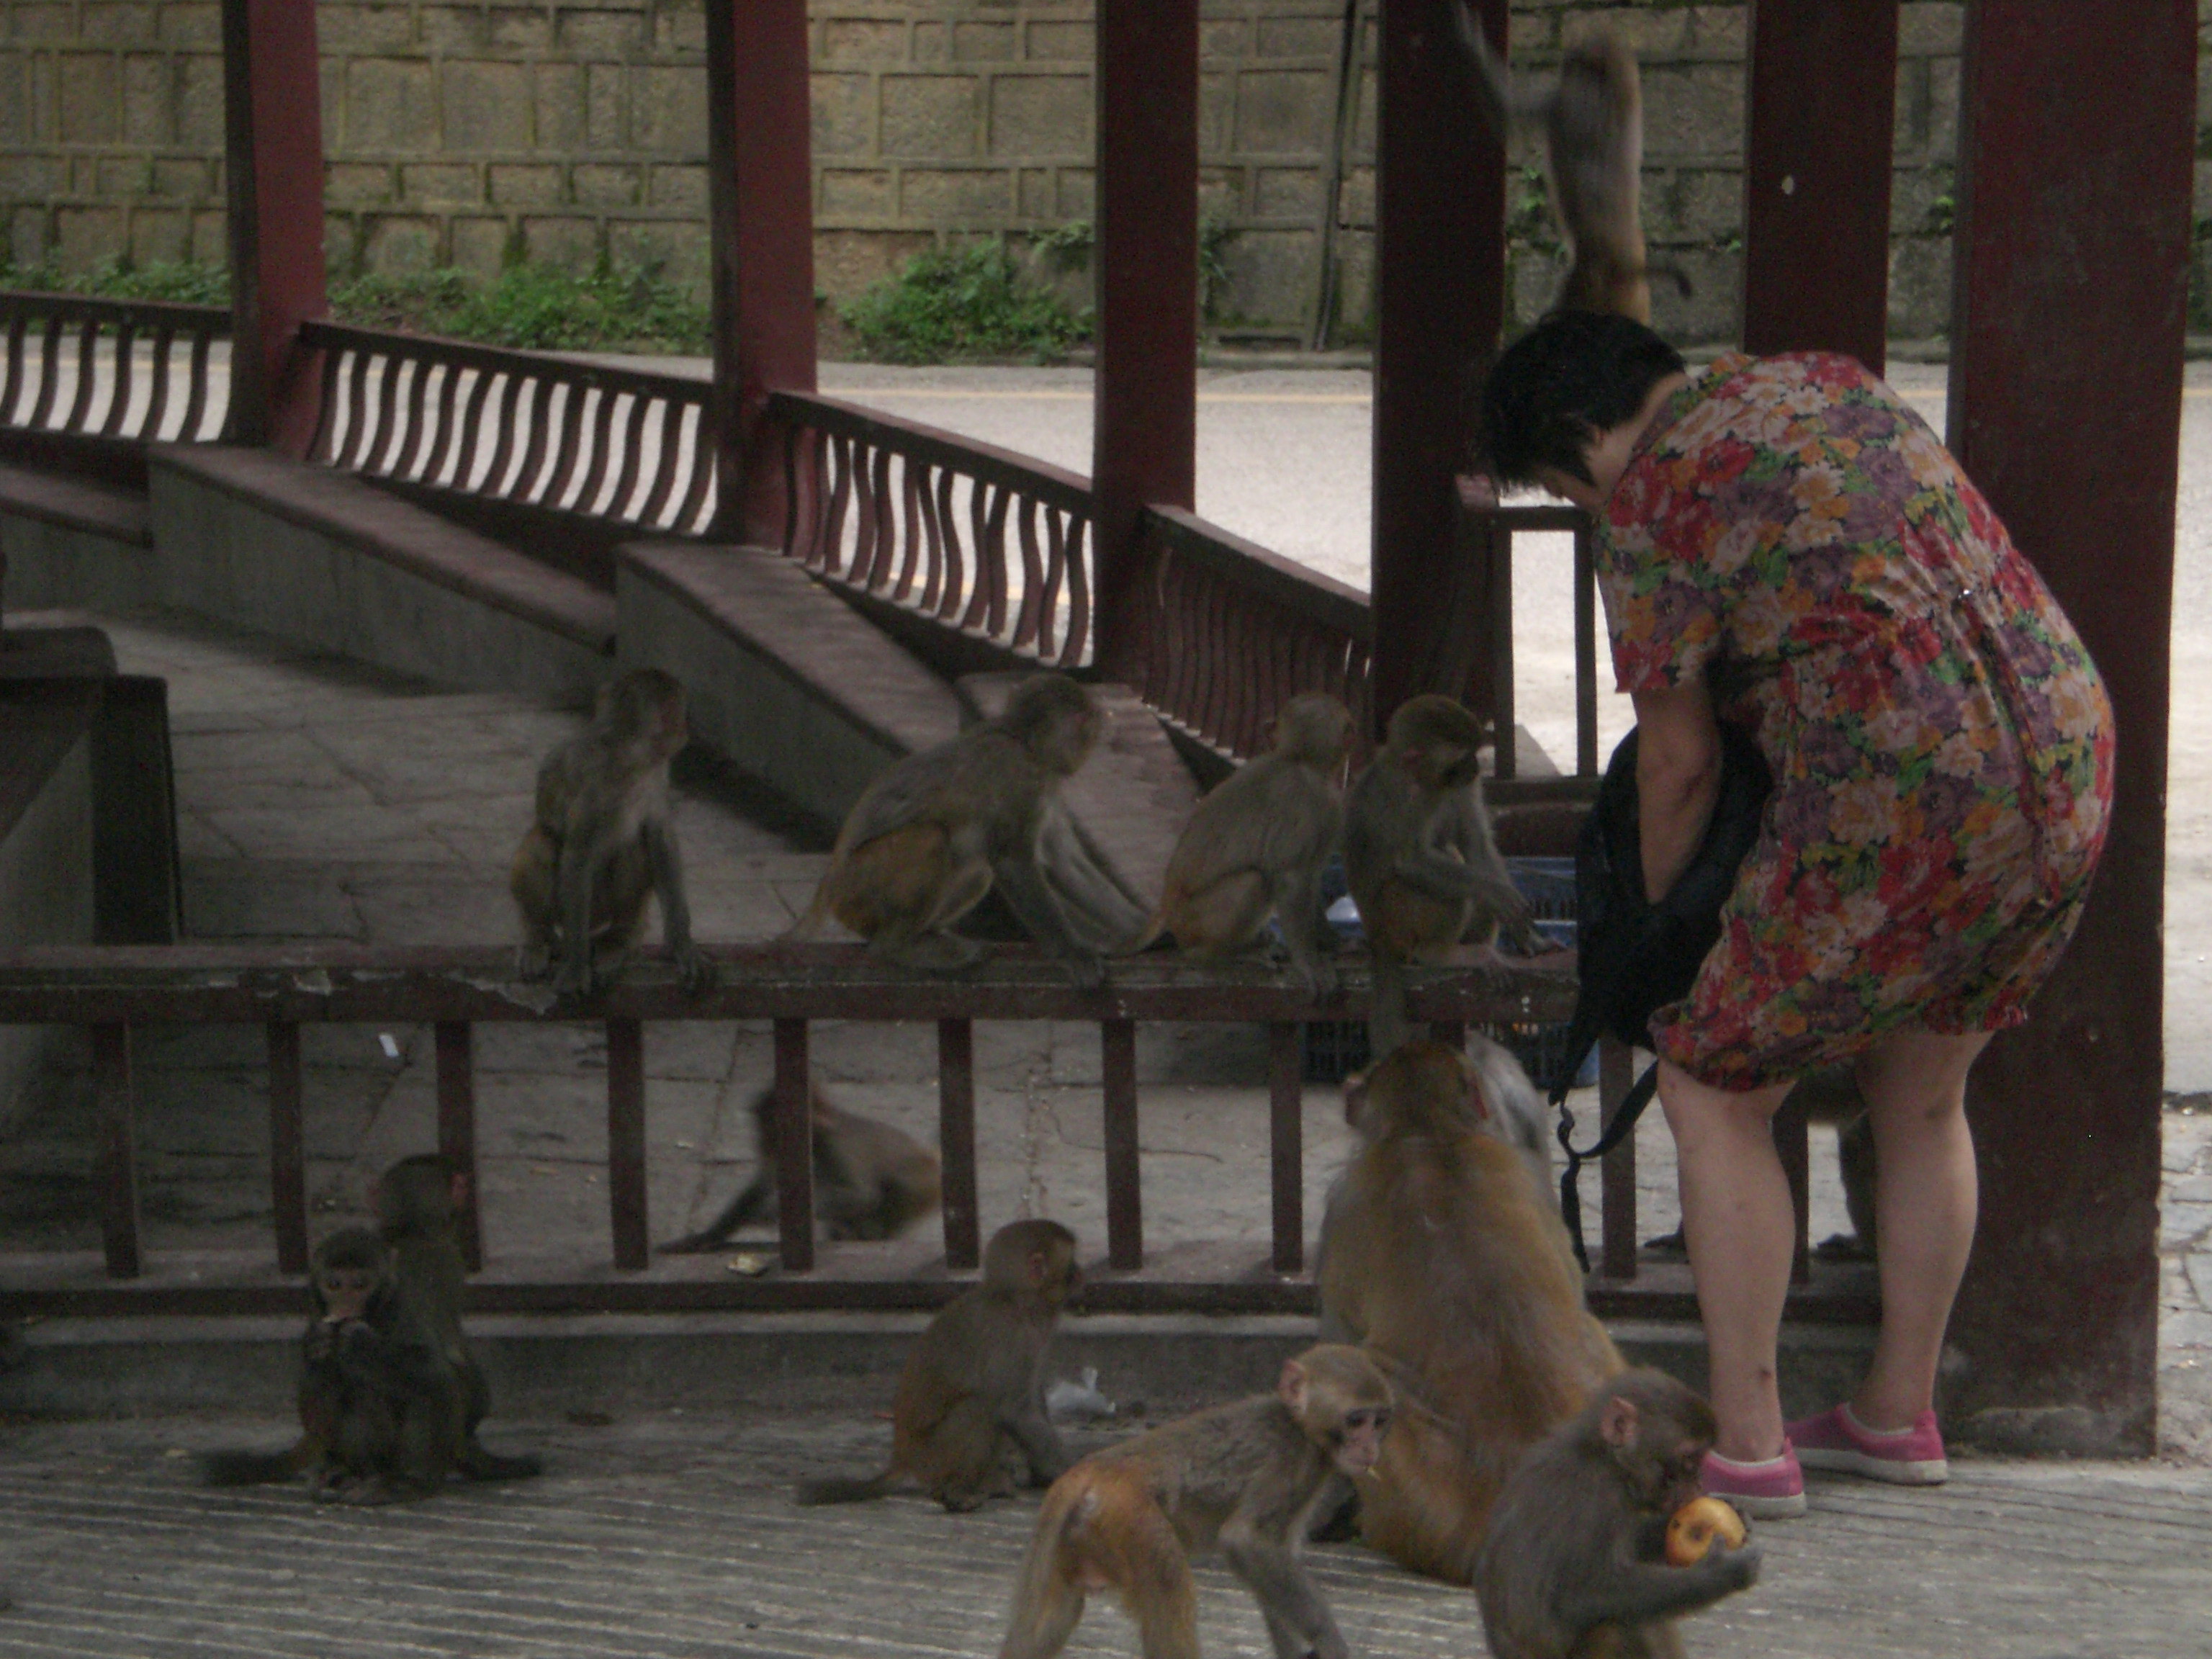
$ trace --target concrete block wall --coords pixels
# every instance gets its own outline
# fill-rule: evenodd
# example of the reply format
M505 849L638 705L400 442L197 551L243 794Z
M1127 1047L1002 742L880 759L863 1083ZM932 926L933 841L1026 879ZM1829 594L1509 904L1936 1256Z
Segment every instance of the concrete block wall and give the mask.
M695 0L319 0L331 262L337 273L447 264L485 272L514 254L576 264L611 253L704 283L703 11ZM1088 0L812 0L813 149L818 285L834 300L854 292L935 238L967 234L1033 234L1091 215L1092 3ZM222 258L221 69L216 0L0 0L0 250L15 259ZM1204 0L1202 196L1206 213L1230 227L1223 323L1291 338L1310 325L1327 244L1340 275L1341 334L1356 339L1369 317L1372 250L1373 73L1339 82L1348 0ZM1686 341L1725 339L1734 331L1738 281L1746 8L1737 4L1518 0L1512 21L1516 59L1539 71L1577 32L1603 24L1629 38L1644 60L1647 119L1645 204L1650 240L1696 279L1696 297L1659 296L1659 324ZM1948 311L1948 223L1957 123L1960 0L1909 0L1904 6L1897 118L1892 333L1907 338L1940 333ZM1548 304L1559 273L1547 219L1516 177L1514 301L1524 317ZM1341 106L1346 139L1335 202L1323 200ZM1358 0L1360 65L1372 65L1374 0ZM2212 161L2200 162L2199 211L2212 226Z

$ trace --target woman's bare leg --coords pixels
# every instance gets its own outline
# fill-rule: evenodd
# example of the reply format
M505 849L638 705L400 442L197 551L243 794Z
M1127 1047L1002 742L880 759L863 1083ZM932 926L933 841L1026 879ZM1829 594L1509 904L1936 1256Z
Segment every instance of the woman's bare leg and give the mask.
M1929 1407L1948 1321L1972 1243L1978 1204L1975 1155L1963 1109L1964 1086L1968 1070L1990 1038L1988 1032L1947 1036L1912 1030L1885 1036L1858 1059L1855 1073L1870 1114L1876 1146L1876 1228L1883 1314L1875 1353L1867 1377L1850 1403L1855 1415L1869 1429L1906 1429Z
M1711 1393L1719 1425L1718 1453L1731 1461L1761 1462L1780 1454L1784 1423L1777 1392L1776 1347L1794 1255L1796 1226L1792 1200L1772 1135L1771 1119L1790 1086L1786 1083L1738 1094L1706 1086L1669 1062L1660 1062L1658 1093L1676 1142L1683 1227L1708 1343Z

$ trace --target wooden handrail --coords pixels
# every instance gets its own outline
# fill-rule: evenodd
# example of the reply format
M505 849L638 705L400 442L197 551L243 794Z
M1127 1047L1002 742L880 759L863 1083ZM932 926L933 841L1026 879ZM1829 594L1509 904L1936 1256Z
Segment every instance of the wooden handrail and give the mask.
M144 300L125 300L41 291L0 289L0 323L21 316L52 317L64 320L125 325L143 330L167 327L179 333L204 332L227 338L232 331L233 314L228 307Z

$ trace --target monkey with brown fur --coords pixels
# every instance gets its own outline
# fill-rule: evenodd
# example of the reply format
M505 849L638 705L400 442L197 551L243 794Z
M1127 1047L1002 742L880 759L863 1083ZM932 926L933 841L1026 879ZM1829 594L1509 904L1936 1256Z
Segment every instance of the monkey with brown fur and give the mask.
M1392 1418L1392 1391L1382 1375L1358 1349L1324 1344L1285 1362L1276 1391L1202 1411L1085 1457L1052 1485L1023 1567L1000 1659L1049 1659L1062 1649L1081 1618L1089 1593L1112 1589L1138 1628L1143 1659L1197 1659L1200 1652L1189 1553L1214 1547L1260 1604L1278 1659L1346 1659L1347 1647L1298 1556L1314 1502L1333 1477L1364 1478L1374 1468Z
M685 693L680 682L659 670L638 668L600 687L590 729L553 750L538 770L534 821L516 852L509 882L524 930L518 965L524 977L541 977L558 957L556 991L563 995L588 995L596 986L595 947L617 956L631 949L642 935L647 896L658 896L665 940L686 988L696 991L711 983L714 971L691 940L688 904L669 802L669 763L690 740Z
M814 901L786 937L810 939L831 915L891 962L931 972L960 971L979 959L982 947L949 931L996 885L1029 933L1062 959L1078 986L1093 988L1104 981L1099 951L1078 935L1053 885L1082 878L1079 867L1055 866L1049 877L1041 865L1041 847L1050 844L1065 815L1057 793L1061 781L1081 768L1100 736L1103 718L1083 686L1062 675L1041 673L1021 683L1002 714L933 749L904 758L870 785L848 817Z
M901 1129L835 1105L817 1086L810 1086L814 1195L818 1222L830 1240L894 1238L921 1218L938 1210L941 1201L941 1168L937 1156ZM775 1224L778 1217L776 1097L773 1087L762 1091L751 1104L756 1129L757 1170L751 1181L705 1229L659 1247L664 1254L702 1253L720 1248L741 1228Z
M1321 900L1322 869L1337 844L1341 818L1338 778L1352 741L1352 719L1342 702L1323 694L1304 694L1288 702L1275 717L1273 748L1246 763L1203 798L1168 862L1158 922L1184 952L1214 960L1248 950L1258 940L1271 915L1276 918L1290 955L1309 992L1318 999L1334 995L1339 983Z
M283 1453L224 1452L202 1457L199 1476L210 1486L232 1486L307 1477L316 1500L374 1505L430 1496L446 1483L462 1433L464 1400L459 1380L441 1351L434 1331L400 1282L390 1248L377 1233L358 1227L339 1230L319 1241L310 1259L310 1316L303 1342L298 1406L302 1434Z
M1482 1127L1488 1110L1473 1066L1440 1043L1407 1043L1368 1073L1358 1121L1362 1144L1329 1196L1316 1272L1325 1334L1362 1343L1394 1385L1400 1412L1377 1475L1358 1492L1364 1541L1410 1569L1456 1583L1468 1583L1492 1504L1520 1457L1622 1368L1610 1338L1584 1308L1582 1279L1556 1205L1521 1152Z
M1006 1468L1009 1455L1019 1455L1035 1486L1046 1486L1064 1472L1069 1460L1042 1405L1042 1370L1060 1310L1081 1284L1073 1233L1056 1222L1027 1218L1009 1224L994 1233L985 1249L981 1279L938 1314L905 1361L894 1405L894 1440L890 1462L881 1474L866 1479L832 1478L804 1484L795 1496L802 1506L876 1498L907 1480L917 1485L951 1512L967 1511L1013 1490Z
M1700 1469L1716 1436L1715 1419L1705 1401L1662 1373L1639 1368L1613 1378L1576 1418L1540 1443L1515 1474L1495 1511L1474 1578L1490 1652L1498 1659L1680 1659L1685 1650L1673 1621L1756 1583L1761 1560L1757 1545L1714 1549L1700 1562L1683 1568L1664 1561L1664 1532L1674 1510L1701 1494Z
M1486 733L1478 719L1452 698L1431 694L1409 699L1393 714L1385 745L1352 787L1345 805L1345 859L1348 886L1358 910L1372 963L1371 1046L1377 1057L1386 1055L1412 1033L1405 1012L1405 964L1443 958L1464 939L1486 948L1501 931L1519 950L1536 948L1528 905L1515 886L1498 853L1481 792L1479 750Z
M1474 74L1477 100L1501 143L1508 143L1516 123L1536 126L1543 132L1545 170L1553 205L1572 263L1553 310L1588 310L1622 315L1648 325L1650 318L1650 271L1640 215L1642 133L1640 83L1635 56L1609 33L1600 33L1565 50L1556 82L1540 90L1515 87L1506 66L1494 53L1466 0L1452 6L1459 44ZM1677 269L1664 267L1686 296L1692 290L1686 276Z
M490 1408L488 1382L470 1347L460 1318L466 1269L457 1230L458 1216L471 1200L467 1177L441 1154L422 1154L401 1159L382 1174L370 1196L381 1236L392 1250L393 1276L398 1291L426 1322L460 1390L463 1416L452 1462L453 1471L471 1480L522 1479L540 1474L543 1466L536 1456L507 1456L491 1452L479 1443L479 1428Z

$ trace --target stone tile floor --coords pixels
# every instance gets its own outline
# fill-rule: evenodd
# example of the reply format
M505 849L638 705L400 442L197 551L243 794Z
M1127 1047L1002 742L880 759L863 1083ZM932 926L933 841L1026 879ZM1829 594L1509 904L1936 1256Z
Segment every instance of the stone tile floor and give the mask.
M0 1575L20 1604L0 1625L0 1654L766 1654L989 1650L1032 1505L952 1519L911 1498L844 1512L793 1511L782 1492L802 1468L868 1461L884 1437L875 1407L835 1400L817 1411L501 1425L550 1449L547 1479L367 1517L314 1512L296 1492L222 1495L192 1489L174 1452L275 1438L277 1425L194 1419L0 1425ZM153 615L105 618L126 669L169 679L191 932L204 937L474 944L513 934L503 878L539 756L580 717L509 697L447 694L193 620ZM2212 1119L2193 1098L2167 1114L2162 1407L2171 1462L2134 1466L1971 1462L1943 1494L1824 1486L1810 1522L1765 1528L1770 1575L1758 1593L1692 1626L1698 1652L1723 1655L2015 1655L2034 1659L2212 1650L2212 1477L2193 1466L2212 1442ZM601 1042L588 1027L486 1030L477 1045L488 1248L604 1249ZM149 1034L137 1052L149 1246L252 1246L267 1239L260 1034L213 1029ZM1264 1237L1262 1056L1245 1033L1145 1028L1142 1057L1148 1238ZM984 1218L1040 1211L1100 1231L1097 1039L1085 1028L995 1026L978 1032ZM763 1030L656 1026L648 1041L655 1236L702 1221L749 1170L748 1100L769 1070ZM368 1176L433 1138L428 1032L335 1028L307 1033L311 1192L329 1221L356 1211ZM727 781L702 770L686 777L678 813L702 938L753 939L778 931L809 895L822 855ZM12 1249L87 1246L91 1136L80 1071L62 1064L0 1145L0 1231ZM1334 1548L1318 1568L1356 1650L1473 1655L1482 1648L1468 1599ZM850 1024L817 1030L817 1064L848 1103L925 1132L934 1122L933 1054L927 1031ZM1218 1569L1201 1580L1208 1651L1263 1653L1258 1623ZM1306 1100L1310 1217L1344 1146L1334 1091L1316 1086ZM1638 1140L1647 1229L1673 1225L1671 1144L1655 1114ZM1815 1146L1815 1236L1844 1225L1828 1150ZM1126 1651L1127 1627L1097 1612L1072 1651ZM856 1583L824 1583L833 1561Z

